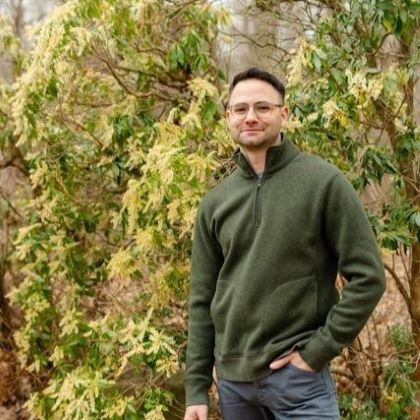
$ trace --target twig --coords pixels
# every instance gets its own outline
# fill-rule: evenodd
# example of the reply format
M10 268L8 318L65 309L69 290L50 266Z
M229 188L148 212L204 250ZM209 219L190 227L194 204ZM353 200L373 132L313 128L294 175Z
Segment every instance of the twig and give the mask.
M24 220L24 218L20 212L14 206L1 188L0 186L0 194L2 198L6 201L8 205L14 212L17 216L23 220Z
M404 256L404 251L401 244L399 244L399 248L397 252L397 256L398 254L400 258L403 266L407 281L410 281L410 277L406 263L403 254Z
M394 279L399 290L399 291L403 297L409 312L411 319L413 319L414 315L412 311L410 299L409 295L406 289L402 283L399 277L393 269L393 268L388 265L388 264L384 262L384 266L385 268Z

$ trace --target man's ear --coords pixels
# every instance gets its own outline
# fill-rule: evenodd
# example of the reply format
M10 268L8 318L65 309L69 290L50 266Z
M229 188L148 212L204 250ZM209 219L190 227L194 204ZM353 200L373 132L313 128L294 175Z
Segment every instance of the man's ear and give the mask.
M225 116L226 122L228 126L229 127L231 123L232 113L228 108L225 113Z
M287 120L289 115L289 109L287 105L284 105L281 109L281 116L283 120Z

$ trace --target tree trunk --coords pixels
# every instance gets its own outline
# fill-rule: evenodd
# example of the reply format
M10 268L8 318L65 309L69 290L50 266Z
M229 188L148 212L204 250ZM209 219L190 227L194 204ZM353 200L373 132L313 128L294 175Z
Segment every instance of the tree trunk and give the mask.
M10 309L7 300L5 296L4 284L4 280L6 269L6 262L4 259L0 261L0 348L7 351L12 349L12 330L10 324Z
M412 257L410 287L412 317L411 321L412 325L412 330L415 343L419 354L420 352L420 243L416 242L412 248ZM420 362L417 360L416 369L413 375L413 379L420 382Z

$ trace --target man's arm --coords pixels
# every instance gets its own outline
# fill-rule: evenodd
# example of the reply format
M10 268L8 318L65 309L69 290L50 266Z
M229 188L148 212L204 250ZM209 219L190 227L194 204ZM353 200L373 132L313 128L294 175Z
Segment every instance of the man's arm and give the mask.
M210 305L215 291L216 283L220 269L223 263L223 256L220 247L209 226L205 216L205 200L203 200L198 210L194 231L193 240L191 275L191 285L189 303L189 317L187 351L187 367L185 379L186 393L186 406L208 404L208 391L212 382L212 371L214 363L214 328L210 314Z
M376 239L359 198L352 186L343 174L339 173L331 181L326 199L324 215L325 236L329 247L338 260L338 270L347 281L343 291L342 299L332 307L327 317L325 325L318 330L310 342L299 352L303 359L315 370L320 370L324 364L340 353L342 348L352 343L367 321L385 290L385 275Z

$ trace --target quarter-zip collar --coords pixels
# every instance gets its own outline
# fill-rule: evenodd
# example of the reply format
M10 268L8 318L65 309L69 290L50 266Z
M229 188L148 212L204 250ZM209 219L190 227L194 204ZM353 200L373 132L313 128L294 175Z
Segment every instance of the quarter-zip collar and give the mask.
M285 166L299 153L299 149L288 139L283 136L282 144L270 147L266 153L266 160L263 178L267 178L273 173L279 170ZM255 178L256 175L243 153L242 153L238 147L233 154L233 158L239 168L242 175L247 178Z

